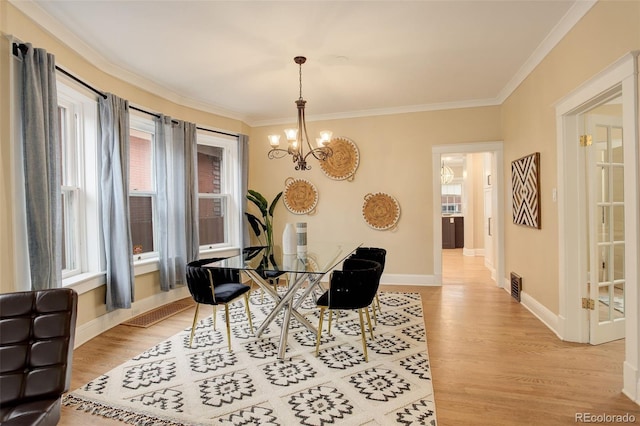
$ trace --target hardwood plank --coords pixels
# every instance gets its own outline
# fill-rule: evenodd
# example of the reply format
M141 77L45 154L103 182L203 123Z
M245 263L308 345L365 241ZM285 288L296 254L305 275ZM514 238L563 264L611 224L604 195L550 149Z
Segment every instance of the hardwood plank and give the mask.
M483 263L483 257L463 257L460 250L444 250L443 287L382 286L385 291L415 291L421 293L439 425L562 425L575 424L575 413L610 414L633 413L640 423L640 407L622 394L622 365L624 358L624 340L595 346L563 342L551 331L505 291L496 287ZM166 338L191 325L194 311L193 307L146 329L120 325L87 342L75 351L71 389L75 389ZM113 425L122 423L63 407L60 425ZM201 318L208 314L201 311Z

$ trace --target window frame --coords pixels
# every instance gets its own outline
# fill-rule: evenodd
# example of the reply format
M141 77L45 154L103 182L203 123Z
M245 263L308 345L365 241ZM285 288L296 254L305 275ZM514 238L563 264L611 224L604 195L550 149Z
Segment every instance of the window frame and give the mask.
M158 242L158 232L157 227L158 219L157 204L156 159L157 139L155 123L152 119L142 115L130 111L129 116L129 135L134 130L152 135L151 142L151 182L153 189L152 191L140 191L136 190L132 191L128 189L129 200L132 196L137 197L151 197L152 211L153 244L154 250L138 254L132 253L134 264L152 259L159 259Z
M73 228L73 243L75 248L75 268L62 270L62 286L68 286L81 282L104 273L104 260L103 241L101 221L99 185L100 179L98 141L98 101L96 95L76 88L68 84L63 77L58 77L56 81L57 86L58 106L66 109L67 113L66 122L67 140L60 143L72 164L67 163L67 175L71 181L61 181L60 193L74 194L73 207L74 218L64 217ZM67 228L67 234L72 232ZM61 185L66 183L71 185Z
M229 138L209 132L198 130L197 135L197 145L209 146L221 148L223 152L221 168L221 187L220 194L200 193L198 188L198 206L201 199L219 199L223 200L224 212L223 211L224 223L224 242L215 244L200 244L199 249L201 254L208 253L222 249L235 248L240 246L239 236L240 234L240 224L238 218L241 207L238 198L240 183L240 170L237 138ZM196 170L196 175L199 176L199 170Z

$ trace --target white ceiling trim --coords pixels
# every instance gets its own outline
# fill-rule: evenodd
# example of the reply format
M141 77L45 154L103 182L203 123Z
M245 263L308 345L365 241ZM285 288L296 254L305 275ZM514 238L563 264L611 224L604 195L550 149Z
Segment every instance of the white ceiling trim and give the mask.
M110 62L41 8L31 0L7 0L14 6L93 65L114 77L120 79L151 93L183 106L241 121L253 127L284 124L294 122L294 117L275 120L250 121L246 115L205 102L182 96L149 79L121 68ZM496 98L445 103L416 105L393 108L374 109L313 116L308 116L307 121L314 121L351 118L453 109L501 105L556 45L591 8L599 0L582 0L576 2L504 88L500 92Z
M69 30L56 19L51 16L31 0L9 0L13 5L47 31L92 64L109 75L127 82L135 86L180 105L246 122L246 117L238 112L226 109L204 102L185 97L168 89L148 79L124 69L108 61L104 57ZM83 76L82 80L86 80Z
M413 105L400 107L372 109L328 114L312 115L304 117L307 122L344 119L399 114L419 112L445 110L479 107L492 106L501 105L500 101L496 99L482 99L478 100L433 104ZM250 124L254 127L288 124L296 121L295 117L290 119L264 120L260 120Z
M597 2L599 0L582 0L575 2L572 6L544 40L542 42L514 76L500 92L497 97L500 104L504 102L536 67L564 37Z

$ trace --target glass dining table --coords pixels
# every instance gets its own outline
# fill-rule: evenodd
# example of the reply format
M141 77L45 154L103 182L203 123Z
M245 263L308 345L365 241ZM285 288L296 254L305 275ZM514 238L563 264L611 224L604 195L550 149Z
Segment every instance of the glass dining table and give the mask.
M278 349L278 359L284 360L286 351L290 323L292 316L311 332L317 335L317 330L298 309L320 283L323 276L334 269L361 245L357 243L317 243L308 244L306 253L294 254L283 254L281 247L275 246L270 249L263 246L248 247L243 249L241 254L207 264L202 266L209 268L228 268L243 271L267 293L275 302L275 306L255 332L256 338L260 336L279 314L283 312L283 318ZM288 286L285 294L279 294L268 282L268 277L281 276L286 274ZM301 296L294 302L294 298L300 289L303 289ZM307 286L302 288L306 282Z

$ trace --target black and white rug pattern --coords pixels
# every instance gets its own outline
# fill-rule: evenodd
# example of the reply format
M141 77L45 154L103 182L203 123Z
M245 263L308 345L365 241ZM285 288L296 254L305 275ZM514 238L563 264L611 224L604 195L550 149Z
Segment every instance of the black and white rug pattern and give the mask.
M285 361L277 361L280 317L259 338L255 338L249 328L242 301L231 305L232 352L228 351L223 309L218 310L217 331L213 330L212 316L202 320L197 325L192 348L188 347L190 328L186 329L67 395L62 403L84 411L136 425L368 425L436 425L435 405L420 296L414 293L380 292L382 314L378 313L373 340L367 335L369 362L363 360L358 312L346 312L333 321L331 337L327 332L325 318L319 357L315 356L315 336L294 319L291 325ZM251 313L256 328L270 311L274 301L256 289L250 296ZM302 311L312 323L317 325L319 311L310 297L303 305Z

